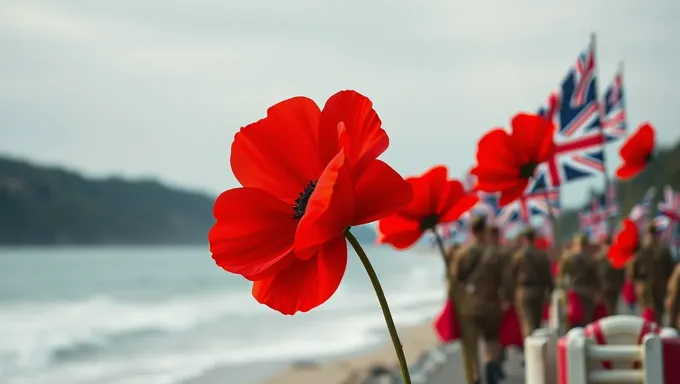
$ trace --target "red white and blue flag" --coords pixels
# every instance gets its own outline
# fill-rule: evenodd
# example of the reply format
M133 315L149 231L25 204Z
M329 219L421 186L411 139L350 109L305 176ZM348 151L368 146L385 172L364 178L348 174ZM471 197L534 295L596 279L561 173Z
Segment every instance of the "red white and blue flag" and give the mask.
M669 185L664 188L663 200L657 205L658 211L654 221L658 231L661 231L663 239L668 243L674 245L680 245L680 239L678 235L680 231L680 194L673 191L673 190Z
M601 128L599 102L597 92L596 63L594 44L591 43L578 57L575 63L569 70L558 89L551 94L546 104L539 109L539 114L553 121L556 127L555 141L556 149L553 157L539 166L534 182L529 188L529 192L545 189L555 188L565 183L593 176L601 175L605 172L603 147L604 139Z
M607 143L617 141L625 137L627 133L626 114L623 81L623 72L619 70L606 90L602 101L601 120L602 129Z
M655 196L656 190L654 187L650 187L643 197L639 203L632 208L629 214L629 218L637 224L638 228L644 228L649 221L653 206L653 200Z
M532 192L526 193L511 203L503 207L499 215L501 221L505 223L516 222L520 222L526 224L530 223L532 218L537 216L542 217L549 217L550 214L557 216L560 211L560 195L558 189L552 189L546 190L545 189Z

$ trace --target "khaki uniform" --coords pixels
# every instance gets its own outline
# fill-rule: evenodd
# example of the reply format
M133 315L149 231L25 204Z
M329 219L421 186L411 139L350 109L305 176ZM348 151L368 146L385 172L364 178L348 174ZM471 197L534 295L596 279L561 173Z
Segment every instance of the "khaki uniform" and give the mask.
M501 348L498 340L500 323L502 316L501 303L499 294L501 289L503 260L499 255L499 247L489 246L474 242L461 248L453 265L453 273L456 277L460 292L461 303L459 312L465 325L465 333L463 337L466 348L470 347L472 356L477 356L477 347L479 338L483 339L484 347L485 362L496 362L500 361Z
M506 270L505 298L514 303L521 323L523 334L525 338L541 326L543 309L554 287L549 260L545 253L530 245L519 249L514 253Z
M600 290L597 259L587 250L575 250L568 252L561 258L559 268L559 279L561 280L566 292L570 290L574 291L578 296L583 308L584 314L583 324L569 324L570 328L580 326L584 326L592 321L595 307L596 297Z
M621 292L623 286L625 281L625 269L617 269L613 267L607 256L609 246L603 245L601 249L597 254L595 258L597 263L598 275L599 277L601 293L608 315L616 315Z
M664 301L669 279L675 267L675 263L668 247L664 246L657 241L654 241L647 244L643 245L630 263L627 272L628 276L635 284L635 292L642 311L648 308L654 309L657 323L662 324L664 305Z
M669 325L680 331L680 265L676 265L667 285L667 292L665 305L668 316Z

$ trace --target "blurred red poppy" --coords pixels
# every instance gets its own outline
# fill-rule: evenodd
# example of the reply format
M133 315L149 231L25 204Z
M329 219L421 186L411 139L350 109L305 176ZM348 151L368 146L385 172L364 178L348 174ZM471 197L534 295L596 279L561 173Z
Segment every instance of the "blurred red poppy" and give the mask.
M447 176L447 168L443 166L436 166L418 177L407 178L406 181L412 186L413 198L410 204L404 206L395 213L378 221L378 244L389 244L398 249L406 249L415 244L425 231L434 229L438 224L451 222L457 220L464 213L471 209L480 200L475 193L466 193L460 181L456 180L449 180Z
M541 116L521 113L512 118L512 131L509 135L504 129L494 129L483 136L478 143L477 156L477 164L471 172L477 177L477 189L486 192L501 192L499 204L503 206L517 199L525 190L538 165L550 159L555 150L555 146L553 137L555 128L553 123Z
M608 251L608 258L613 267L618 269L622 269L638 250L639 246L639 234L638 229L634 222L629 219L625 219L621 230L617 233L611 246Z
M411 200L411 186L388 165L375 159L388 148L389 140L369 99L354 91L341 91L331 97L321 111L311 99L304 97L291 98L269 108L266 117L241 129L235 136L231 149L230 167L242 187L225 191L217 198L214 208L215 224L209 234L210 249L215 262L226 271L241 275L254 282L252 292L257 301L285 314L307 311L325 302L336 290L343 276L347 261L347 248L344 233L350 226L364 224L388 215Z
M549 238L543 237L538 237L534 239L534 247L538 249L543 251L547 251L551 248L552 244L552 242Z
M652 125L648 123L643 123L638 129L621 147L619 153L623 163L616 169L616 175L619 179L626 180L634 177L641 172L652 159L655 142L655 131Z

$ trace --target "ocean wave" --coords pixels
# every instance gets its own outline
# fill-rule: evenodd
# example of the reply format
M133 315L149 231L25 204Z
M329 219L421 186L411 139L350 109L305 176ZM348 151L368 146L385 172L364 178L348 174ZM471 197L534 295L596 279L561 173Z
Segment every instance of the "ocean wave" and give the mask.
M342 287L331 301L316 311L293 318L284 317L255 302L248 292L215 292L155 301L134 301L108 297L95 297L84 300L43 303L17 303L0 307L3 340L0 344L0 377L32 377L27 382L50 382L61 369L66 378L76 376L75 370L79 367L88 372L99 366L102 374L88 382L107 382L102 378L106 371L121 377L108 383L134 382L136 364L143 373L145 383L171 383L170 377L185 377L221 364L242 364L310 358L346 353L375 344L385 338L383 319L374 294L364 290L356 291L351 285ZM433 316L440 307L445 293L440 285L431 283L431 275L419 268L406 276L398 290L394 288L388 291L388 297L396 322L402 326L418 324ZM151 352L144 349L144 340L162 340L173 333L198 342L178 348ZM237 323L249 330L239 339L207 337L196 330L209 327L208 335L214 329L233 327ZM132 357L124 353L97 360L97 355L127 343L136 343L137 352ZM48 379L37 380L42 371Z

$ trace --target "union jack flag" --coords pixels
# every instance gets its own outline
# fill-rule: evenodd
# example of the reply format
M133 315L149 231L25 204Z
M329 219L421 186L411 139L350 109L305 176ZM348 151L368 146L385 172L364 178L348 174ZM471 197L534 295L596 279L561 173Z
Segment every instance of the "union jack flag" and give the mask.
M662 232L662 238L670 244L677 245L680 243L680 238L678 238L678 232L680 232L680 194L674 192L670 186L666 186L664 189L664 198L658 205L658 214L654 221L657 229Z
M548 190L544 189L526 193L519 197L513 202L503 207L500 216L502 221L507 223L519 221L523 223L530 223L530 219L534 216L541 216L558 215L560 210L560 195L558 189L552 189Z
M667 217L672 221L676 223L680 223L680 194L674 192L670 186L666 186L664 189L664 198L658 205L658 212L663 215Z
M606 193L601 193L596 196L595 202L598 207L598 211L604 212L610 218L615 218L619 213L619 206L617 201L616 190L616 184L613 182L611 182L608 187Z
M505 218L502 215L503 210L499 204L499 196L496 194L486 194L480 197L480 201L474 209L475 212L485 217L488 224L497 225L501 225L505 222Z
M591 241L601 240L604 234L606 234L608 229L607 220L610 215L600 201L600 195L596 195L596 197L591 201L590 206L583 209L579 214L579 222L581 231L587 235Z
M627 131L626 116L623 82L623 74L620 69L605 92L604 97L601 104L602 108L602 129L605 136L606 142L611 142L616 141L626 136Z
M539 225L536 231L538 235L548 241L549 245L554 243L554 230L552 225L552 221L549 217L545 216L542 221L540 227Z
M661 232L661 239L670 245L678 247L680 246L680 224L672 222L668 217L664 215L659 213L654 219L654 223L658 231Z
M639 228L644 227L647 223L651 214L653 201L656 191L655 187L650 187L643 197L639 203L632 208L630 213L629 218L637 224Z
M553 122L557 128L555 136L556 149L552 158L538 167L537 176L531 190L546 188L557 187L564 183L605 173L603 148L604 138L601 128L599 105L597 94L596 63L594 48L592 42L580 55L563 80L558 90L553 92L548 99L547 104L539 108L538 113Z

